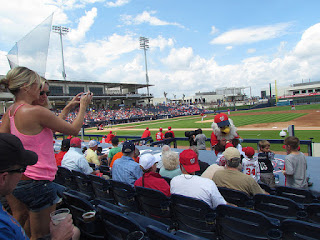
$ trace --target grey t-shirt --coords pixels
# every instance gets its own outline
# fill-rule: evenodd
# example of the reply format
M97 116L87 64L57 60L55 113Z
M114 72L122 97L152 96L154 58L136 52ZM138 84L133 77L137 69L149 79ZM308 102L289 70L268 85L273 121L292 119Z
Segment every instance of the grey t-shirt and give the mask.
M196 136L194 140L197 144L198 151L199 150L206 150L206 144L205 146L206 136L203 134L200 134L196 135Z
M307 163L306 159L303 153L300 152L299 154L290 154L285 157L285 170L287 174L286 179L287 177L287 185L288 187L301 188L305 189L309 186L308 185L306 177Z

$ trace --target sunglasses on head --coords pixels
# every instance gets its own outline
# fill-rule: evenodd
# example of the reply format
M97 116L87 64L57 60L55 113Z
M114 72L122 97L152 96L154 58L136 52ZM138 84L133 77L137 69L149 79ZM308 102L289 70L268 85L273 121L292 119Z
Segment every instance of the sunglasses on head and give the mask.
M42 91L41 90L40 95L42 95L46 94L48 97L50 95L50 91Z
M10 170L0 171L0 173L8 172L9 173L24 173L25 172L27 167L20 167L22 168L14 169Z

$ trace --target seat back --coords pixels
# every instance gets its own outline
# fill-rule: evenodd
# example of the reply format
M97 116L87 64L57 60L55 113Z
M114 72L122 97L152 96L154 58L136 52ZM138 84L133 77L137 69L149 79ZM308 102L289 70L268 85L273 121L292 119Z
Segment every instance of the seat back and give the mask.
M122 213L101 205L98 205L98 209L99 215L104 226L104 228L107 233L107 239L126 239L127 235L132 232L137 231L142 231L142 229L136 221L130 217L129 217L123 213Z
M90 180L88 176L87 175L83 173L78 171L72 170L72 172L75 178L75 180L78 186L80 192L81 192L92 197L92 199L94 195L94 191Z
M311 192L307 190L302 189L298 189L289 187L282 186L278 186L277 188L276 186L276 195L279 196L289 198L298 203L304 204L308 204L313 202L315 199L315 198Z
M308 215L308 221L315 223L320 224L320 203L312 203L314 204L310 204L305 207L306 211Z
M282 239L285 240L315 240L319 239L320 233L320 226L319 224L309 223L303 221L293 220L289 220L289 219L283 221L280 228L282 232Z
M153 189L141 187L136 187L137 198L139 202L140 206L140 208L145 216L147 216L163 222L167 224L171 224L171 216L170 199L164 194L161 191Z
M114 203L114 199L112 194L111 191L111 186L110 181L100 177L93 175L88 175L89 179L91 180L91 184L93 188L94 194L96 199L99 199L113 203Z
M61 166L58 166L58 170L59 174L64 180L64 181L63 185L68 188L74 190L79 190L78 186L75 180L75 178L71 171L68 169Z
M307 215L305 211L303 211L302 206L290 199L278 196L261 194L256 194L253 199L254 199L254 209L265 214L265 215L281 220L281 221L285 219L304 219L308 216Z
M173 213L174 221L176 221L178 229L192 233L201 236L208 238L212 238L215 237L215 219L216 213L208 204L201 200L176 194L171 194L171 208Z
M99 168L101 173L103 173L103 175L108 175L111 179L111 174L110 167L106 165L102 164Z
M267 192L268 193L272 195L276 194L275 193L275 188L272 188L268 185L264 183L260 182L259 184L261 188Z
M181 230L175 232L175 234L171 233L170 233L152 225L149 225L147 228L147 233L148 239L153 240L206 240L206 238L203 238Z
M253 206L252 198L244 192L236 190L223 187L218 187L218 189L221 194L228 203L231 203L236 205L240 207L243 207L252 208Z
M126 183L112 180L110 180L111 185L111 189L115 202L122 207L126 207L128 211L139 212L139 208L137 199L136 198L136 192L134 188L130 185Z
M277 239L276 236L281 237L281 233L277 229L279 222L275 220L275 223L271 222L269 218L262 214L258 212L244 208L236 207L228 205L220 205L216 208L217 214L216 221L217 227L217 231L219 235L222 239L229 240L242 240L248 239L252 240L273 239Z

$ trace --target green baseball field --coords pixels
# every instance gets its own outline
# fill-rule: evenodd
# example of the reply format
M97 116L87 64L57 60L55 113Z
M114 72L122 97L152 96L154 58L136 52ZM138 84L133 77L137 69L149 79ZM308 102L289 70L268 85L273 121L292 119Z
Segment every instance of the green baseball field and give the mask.
M311 137L314 142L320 142L320 104L314 104L312 105L306 105L296 106L296 110L291 110L291 106L274 107L255 110L239 111L233 111L229 116L238 130L240 137L244 139L282 139L279 135L281 130L287 130L289 125L295 125L295 135L302 140L310 140ZM191 131L200 128L209 139L212 131L211 126L214 116L213 114L209 114L202 121L201 116L190 116L167 119L140 122L128 124L121 124L112 126L112 130L119 136L141 136L146 127L149 127L153 138L155 139L155 135L161 126L165 132L170 125L176 137L185 137L185 131ZM103 130L98 131L94 128L85 129L87 134L96 134L101 135L108 134L111 128L106 128ZM281 144L275 144L270 147L275 151L283 151ZM186 141L178 141L178 147L186 147L189 143ZM242 143L243 146L251 146L256 148L255 144ZM307 148L302 145L301 150L306 152ZM206 147L210 147L209 141Z

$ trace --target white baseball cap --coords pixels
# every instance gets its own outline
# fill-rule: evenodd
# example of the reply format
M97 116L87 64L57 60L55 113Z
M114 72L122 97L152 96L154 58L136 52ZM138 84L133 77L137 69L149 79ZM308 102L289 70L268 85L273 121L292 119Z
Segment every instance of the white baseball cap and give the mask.
M156 163L160 160L156 158L151 154L149 153L147 154L145 154L141 155L141 156L139 160L139 164L144 170L148 170L150 168Z
M89 147L92 148L90 147L94 147L98 145L98 142L95 140L91 140L89 143Z

